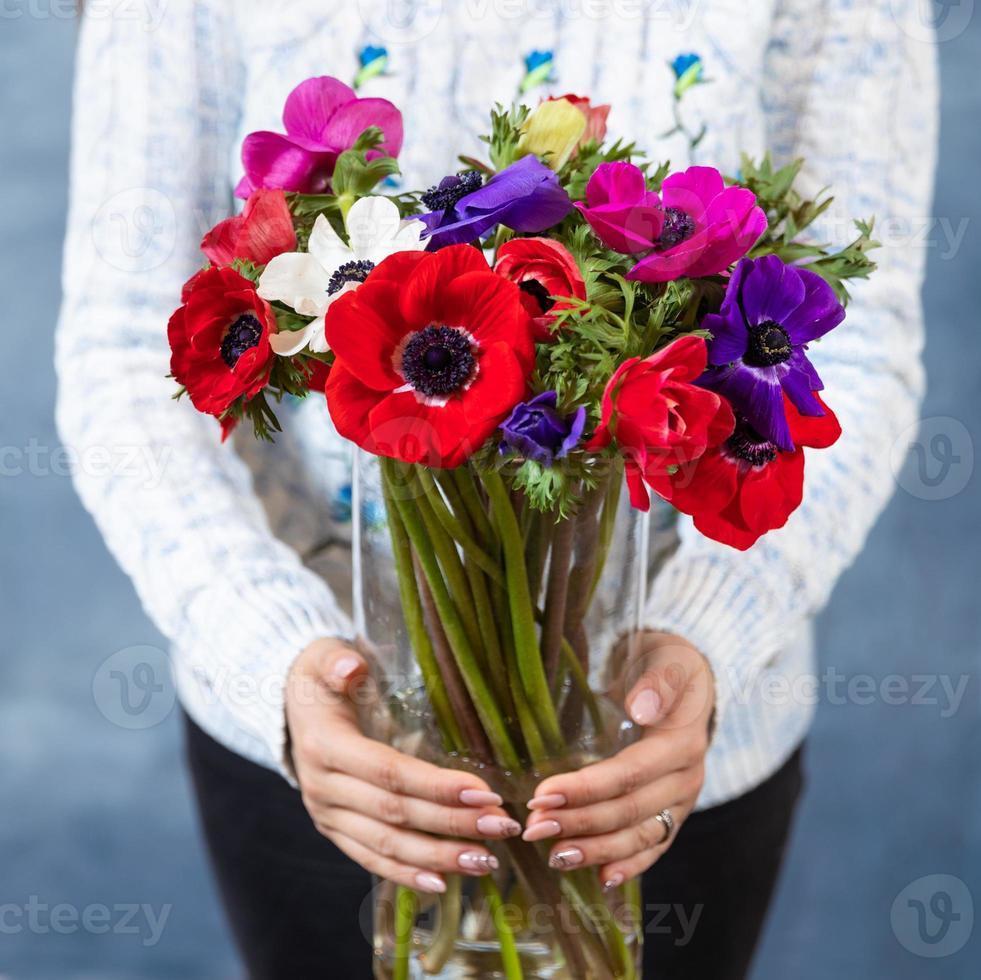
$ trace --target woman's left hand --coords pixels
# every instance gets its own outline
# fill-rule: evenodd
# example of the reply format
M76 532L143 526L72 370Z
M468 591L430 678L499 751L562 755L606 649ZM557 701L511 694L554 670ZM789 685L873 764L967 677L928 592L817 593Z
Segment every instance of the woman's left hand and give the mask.
M714 679L706 658L686 640L669 634L650 633L643 635L641 655L627 667L630 686L625 701L628 715L646 730L640 740L608 759L574 772L550 777L539 784L529 806L532 811L524 833L525 840L536 841L557 838L550 855L550 866L564 870L599 864L601 879L608 889L644 872L664 854L694 806L702 785L714 700ZM669 809L675 828L669 833L657 814Z

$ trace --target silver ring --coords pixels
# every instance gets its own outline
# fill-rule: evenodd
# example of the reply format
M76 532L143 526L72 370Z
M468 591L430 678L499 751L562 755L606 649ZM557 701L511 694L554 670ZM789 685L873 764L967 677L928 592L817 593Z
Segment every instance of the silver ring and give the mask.
M662 845L668 842L672 835L675 826L675 822L670 810L665 808L655 815L655 819L663 825L665 833L661 843Z

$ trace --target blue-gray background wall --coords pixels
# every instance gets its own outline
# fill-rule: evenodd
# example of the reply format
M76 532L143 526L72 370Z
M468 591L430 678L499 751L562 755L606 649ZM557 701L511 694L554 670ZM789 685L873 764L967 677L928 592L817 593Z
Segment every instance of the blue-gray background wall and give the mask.
M58 267L64 216L70 75L75 31L62 3L3 4L0 34L0 643L0 980L228 979L240 975L208 876L181 763L179 731L169 692L153 691L150 711L127 715L113 669L128 675L137 703L147 687L136 665L163 666L162 644L73 494L53 425L52 330L59 302ZM981 241L977 185L981 160L981 17L975 12L967 27L939 46L944 86L942 152L934 221L918 234L929 254L927 362L930 380L923 433L899 479L900 488L858 563L843 578L819 626L826 681L809 752L807 793L755 978L821 980L835 976L909 980L975 978L981 973L981 929L973 930L972 898L981 902L981 692L978 675L981 514L972 452L981 432ZM933 5L949 18L974 8L971 0ZM128 926L124 921L122 906L138 907ZM926 910L921 929L916 902Z

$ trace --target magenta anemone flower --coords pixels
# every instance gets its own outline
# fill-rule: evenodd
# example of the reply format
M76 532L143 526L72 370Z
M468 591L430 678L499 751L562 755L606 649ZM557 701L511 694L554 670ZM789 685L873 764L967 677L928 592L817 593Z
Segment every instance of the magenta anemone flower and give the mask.
M658 194L648 190L644 173L634 164L623 162L601 163L591 176L586 188L586 203L575 204L600 240L610 249L626 254L645 253L656 247L661 238L665 219Z
M628 279L652 283L666 282L685 276L695 278L723 273L750 250L767 228L766 214L756 204L756 196L746 188L726 187L721 174L713 168L694 166L665 178L659 199L664 213L663 227L652 251L638 262L628 274Z
M245 175L236 188L236 197L247 198L257 189L268 188L307 193L322 193L328 190L338 155L352 146L366 129L373 126L383 130L384 142L368 156L397 156L402 146L403 126L401 113L391 102L378 98L358 98L349 86L335 78L325 76L308 79L297 86L287 98L283 115L285 134L263 131L255 132L246 137L241 151Z
M814 272L786 264L776 256L770 255L755 260L745 259L738 264L730 280L720 314L707 315L701 325L713 335L708 344L708 369L696 382L723 396L748 420L756 431L788 453L795 448L784 405L784 393L802 416L824 416L824 407L814 393L825 387L806 355L807 344L825 335L845 318L845 312L828 283Z

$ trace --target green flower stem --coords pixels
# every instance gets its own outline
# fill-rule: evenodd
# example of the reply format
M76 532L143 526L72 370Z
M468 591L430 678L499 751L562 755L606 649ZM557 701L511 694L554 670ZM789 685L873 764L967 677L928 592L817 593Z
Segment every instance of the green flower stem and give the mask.
M600 582L612 542L624 479L622 463L612 471L609 487L604 500L599 522L599 534L594 572L587 595L586 608L590 606Z
M503 842L527 895L556 909L561 923L563 909L567 909L568 905L563 897L559 882L548 868L538 849L516 837ZM603 952L596 949L599 945L586 930L580 936L572 935L562 928L557 928L554 933L555 941L565 956L570 975L577 978L588 977L592 980L606 980L602 973L592 973L585 954L590 951L594 960Z
M428 974L439 974L452 955L459 936L462 914L462 884L460 875L446 875L447 891L438 897L438 920L436 929L429 946L420 958L420 963Z
M496 535L489 519L482 499L475 480L473 470L468 466L463 466L449 471L449 475L456 487L473 524L486 546L490 547L491 543L498 544Z
M532 509L532 515L528 533L525 538L526 563L530 594L536 601L540 594L549 543L549 524L545 515Z
M562 637L561 650L564 664L569 671L571 677L585 703L593 723L599 733L603 730L605 722L600 708L594 693L591 688L587 677L574 649L567 639Z
M549 756L534 712L529 704L521 683L517 669L513 669L509 675L511 693L520 728L526 745L529 761L533 764L543 761Z
M383 472L382 483L388 516L401 601L407 631L418 662L439 729L443 734L449 750L458 752L464 748L464 740L451 707L442 675L425 622L422 605L413 567L410 543L393 497L391 487Z
M428 533L417 506L412 501L397 499L397 507L432 594L434 603L451 649L478 716L500 762L506 769L517 770L520 766L520 759L509 734L507 723L493 697L470 645L458 611L447 589Z
M570 898L574 907L594 927L597 937L604 945L609 953L605 959L613 966L615 980L637 980L636 966L623 934L617 924L611 911L605 901L595 869L584 869L567 874L562 881L563 889Z
M564 519L557 522L553 528L548 571L541 642L543 665L550 685L554 684L559 669L561 644L563 636L569 579L569 572L572 556L576 525L574 519Z
M534 609L526 572L523 542L511 501L500 475L496 472L487 471L482 474L484 484L491 502L494 520L500 534L504 550L509 600L516 658L520 676L528 700L535 708L546 743L550 749L558 750L564 745L558 720L540 655L535 624Z
M487 667L476 608L463 565L452 538L440 522L424 493L415 502L442 570L444 578L457 609L471 648L481 665Z
M479 635L486 655L484 659L495 693L506 712L510 703L507 675L498 634L498 625L493 612L483 573L486 569L483 562L478 559L478 553L494 568L493 582L504 585L505 577L498 563L492 559L474 545L466 530L471 524L464 508L457 516L452 513L441 496L430 472L419 468L417 472L421 484L425 491L434 516L448 533L463 547L464 553L463 569L470 587ZM463 542L464 538L468 538L473 546L470 550Z
M451 712L462 733L461 753L473 759L486 763L493 762L494 752L479 721L444 632L429 586L420 570L419 585L422 602L431 631L434 654L445 685Z
M496 930L501 950L502 963L506 980L523 980L524 976L513 931L506 917L500 893L492 877L485 876L480 879L480 885L492 920Z
M448 508L436 485L431 472L419 466L416 471L419 482L426 494L428 503L449 534L461 547L466 558L472 561L492 579L500 584L504 584L504 577L496 561L481 548L466 531L461 523Z
M393 980L409 980L409 971L413 930L417 909L417 896L413 891L400 885L395 893L394 957Z

